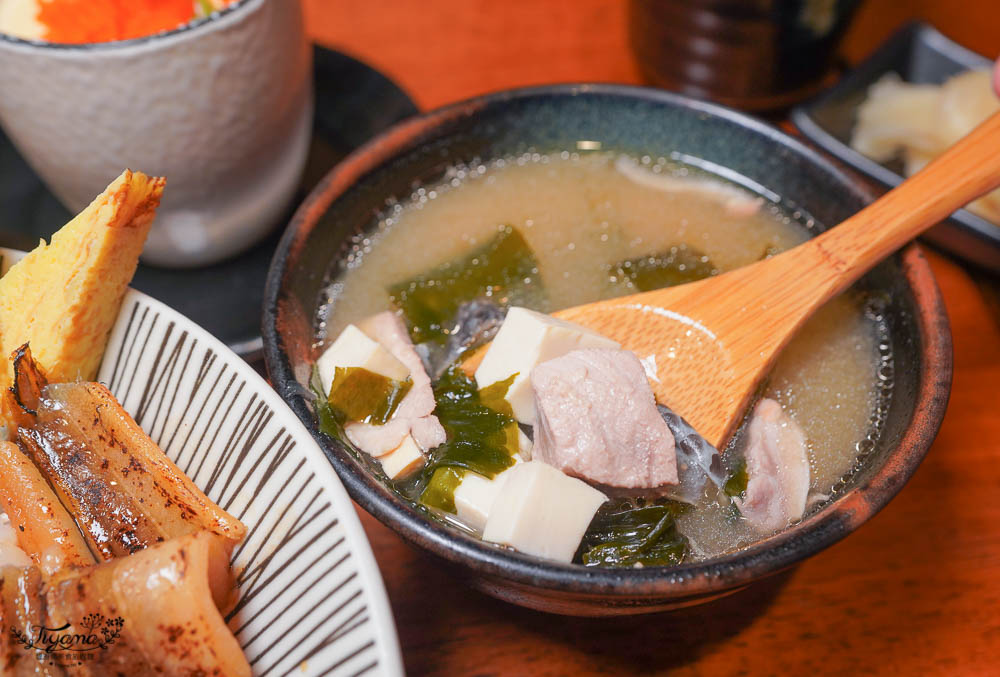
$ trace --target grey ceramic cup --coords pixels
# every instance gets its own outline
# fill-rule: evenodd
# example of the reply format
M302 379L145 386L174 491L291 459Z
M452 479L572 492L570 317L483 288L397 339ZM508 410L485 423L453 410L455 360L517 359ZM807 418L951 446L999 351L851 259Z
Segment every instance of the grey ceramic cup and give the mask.
M275 226L291 200L303 169L311 132L312 102L311 49L305 33L299 0L240 0L222 12L179 29L139 39L84 45L62 45L0 37L0 124L29 163L70 211L80 211L125 167L168 178L165 195L142 257L145 262L175 268L213 263L249 247Z

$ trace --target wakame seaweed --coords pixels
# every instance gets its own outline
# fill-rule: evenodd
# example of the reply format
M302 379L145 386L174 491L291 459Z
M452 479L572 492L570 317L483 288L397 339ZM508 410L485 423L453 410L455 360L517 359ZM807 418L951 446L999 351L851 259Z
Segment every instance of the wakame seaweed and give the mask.
M427 464L422 473L424 484L419 500L423 504L449 512L455 512L454 491L466 471L474 471L490 479L515 463L512 455L518 451L518 428L510 405L504 398L516 374L506 380L479 390L474 382L456 365L446 371L434 388L436 404L435 414L447 433L447 441L430 452Z
M688 540L676 529L675 518L687 508L682 503L667 502L637 507L628 502L606 504L600 509L583 537L576 559L588 566L599 566L622 567L640 564L644 566L672 566L682 563L688 552Z
M399 404L412 387L412 381L408 378L403 381L398 381L359 367L337 367L327 400L332 412L342 424L347 421L355 421L376 425L384 425L394 414Z
M313 404L320 432L340 441L354 450L354 446L347 438L343 427L343 423L333 411L324 392L318 370L314 366L310 382L310 388L314 396Z
M530 281L538 275L538 265L533 253L520 233L512 227L504 225L489 243L456 261L447 263L411 279L391 286L388 290L392 302L402 310L409 323L411 338L418 344L427 341L445 343L459 307L466 302L485 297L501 306L520 305L538 305L538 284L532 286Z
M419 500L423 505L440 509L446 512L453 513L457 510L454 501L454 492L461 483L465 471L454 467L438 467L430 476L420 495Z
M715 275L720 272L705 254L682 244L671 247L664 253L630 259L611 267L610 275L619 280L629 280L638 291L646 291L688 283Z
M748 476L746 460L741 458L733 469L724 486L724 492L731 497L740 497L744 495L746 491L748 482Z

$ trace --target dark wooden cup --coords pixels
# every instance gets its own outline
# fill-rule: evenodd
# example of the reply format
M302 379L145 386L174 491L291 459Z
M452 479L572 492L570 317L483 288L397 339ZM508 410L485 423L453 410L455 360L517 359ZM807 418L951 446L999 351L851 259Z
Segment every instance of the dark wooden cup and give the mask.
M631 0L629 19L630 40L643 76L653 85L739 108L757 111L780 110L817 92L832 69L836 48L861 0Z

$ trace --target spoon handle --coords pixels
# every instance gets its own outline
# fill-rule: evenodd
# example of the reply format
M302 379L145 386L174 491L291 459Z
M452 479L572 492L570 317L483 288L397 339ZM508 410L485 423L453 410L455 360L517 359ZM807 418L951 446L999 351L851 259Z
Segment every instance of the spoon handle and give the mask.
M893 252L971 201L1000 186L1000 113L996 113L930 163L922 170L852 217L807 243L803 248L812 248L818 262L832 268L831 285L826 291L826 300L836 295Z

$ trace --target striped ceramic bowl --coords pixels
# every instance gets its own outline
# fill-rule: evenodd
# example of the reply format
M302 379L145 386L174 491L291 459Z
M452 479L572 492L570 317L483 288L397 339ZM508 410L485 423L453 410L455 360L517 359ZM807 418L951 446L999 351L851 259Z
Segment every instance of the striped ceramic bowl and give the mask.
M267 383L250 366L214 337L169 307L135 290L127 291L98 375L145 431L210 498L248 526L247 538L233 553L233 566L238 575L239 603L226 619L241 645L256 675L402 675L402 666L394 623L378 568L350 498L312 437ZM0 275L24 253L0 249Z

